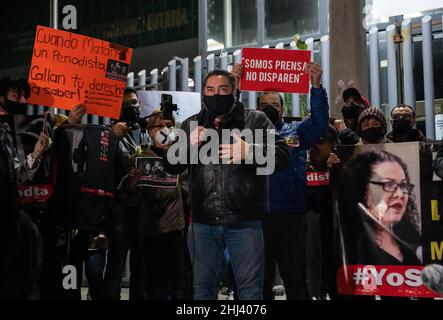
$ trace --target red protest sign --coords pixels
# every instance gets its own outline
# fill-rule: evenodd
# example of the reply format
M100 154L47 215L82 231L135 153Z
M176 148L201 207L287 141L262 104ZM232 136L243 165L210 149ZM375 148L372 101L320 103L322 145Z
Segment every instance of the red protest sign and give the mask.
M267 49L263 48L244 48L242 54L243 73L240 84L240 90L245 91L266 91L309 94L309 76L306 72L307 66L311 58L311 52L302 50Z
M64 31L41 26L37 26L35 41L28 81L31 87L31 95L27 103L70 110L75 106L81 103L85 104L87 108L87 113L112 118L119 118L123 95L130 63L134 49L101 40Z

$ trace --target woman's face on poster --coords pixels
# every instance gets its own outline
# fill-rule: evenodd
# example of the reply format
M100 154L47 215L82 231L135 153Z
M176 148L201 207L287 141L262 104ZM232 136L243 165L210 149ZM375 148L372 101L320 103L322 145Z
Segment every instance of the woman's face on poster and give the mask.
M367 191L367 207L372 215L381 223L386 226L389 226L398 223L402 218L406 211L409 197L409 192L406 187L408 183L405 173L401 165L395 162L381 162L372 166L372 174L369 181Z

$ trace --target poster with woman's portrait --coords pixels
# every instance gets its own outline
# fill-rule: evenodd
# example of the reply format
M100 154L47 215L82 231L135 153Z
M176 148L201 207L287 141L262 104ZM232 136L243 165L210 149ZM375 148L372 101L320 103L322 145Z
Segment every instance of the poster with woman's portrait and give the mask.
M434 296L433 292L423 286L420 275L423 265L429 262L428 243L423 240L423 225L428 217L428 199L423 195L422 186L433 183L432 165L424 170L424 163L427 158L432 157L431 149L417 142L407 143L353 146L340 146L334 151L340 159L340 165L333 173L333 183L335 196L334 215L336 226L336 240L339 263L337 278L338 292L342 294L417 297Z

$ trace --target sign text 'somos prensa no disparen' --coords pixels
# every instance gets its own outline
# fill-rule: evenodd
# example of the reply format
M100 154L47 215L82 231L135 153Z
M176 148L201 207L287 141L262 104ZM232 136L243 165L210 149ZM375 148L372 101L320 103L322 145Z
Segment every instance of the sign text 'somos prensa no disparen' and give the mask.
M118 118L120 114L121 104L131 61L133 49L101 40L85 36L41 26L37 26L36 34L29 76L29 80L31 87L31 96L28 103L71 110L75 106L81 103L86 104L88 113L106 117Z
M269 91L295 93L309 93L309 76L306 71L311 57L311 51L275 49L251 48L244 48L242 55L243 73L240 85L241 91Z

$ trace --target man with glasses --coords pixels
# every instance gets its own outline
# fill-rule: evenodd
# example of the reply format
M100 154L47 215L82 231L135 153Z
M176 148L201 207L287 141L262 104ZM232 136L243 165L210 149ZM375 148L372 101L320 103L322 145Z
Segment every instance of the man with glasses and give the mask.
M405 142L422 141L426 141L426 138L423 134L418 128L414 128L416 124L416 115L415 111L411 106L407 105L399 105L392 109L391 114L391 120L390 120L393 129L387 136L388 139L395 143Z

